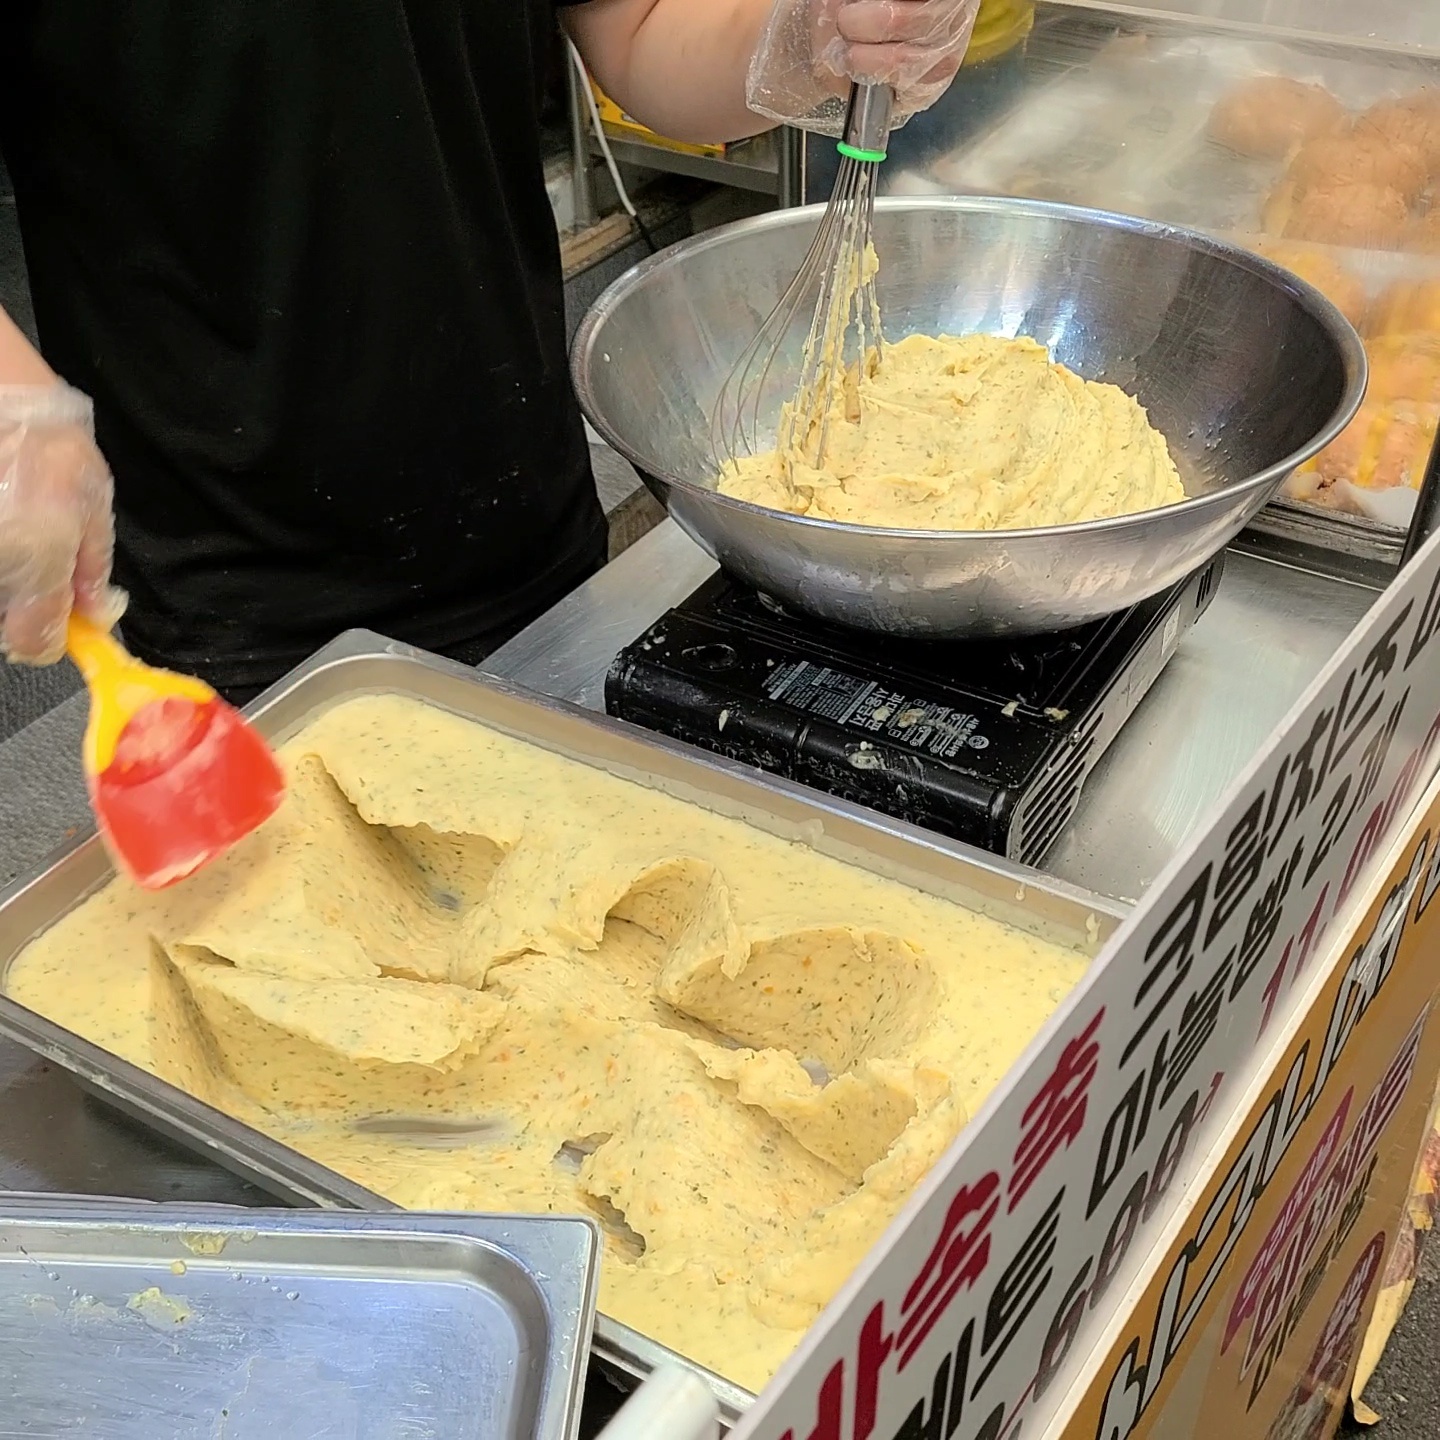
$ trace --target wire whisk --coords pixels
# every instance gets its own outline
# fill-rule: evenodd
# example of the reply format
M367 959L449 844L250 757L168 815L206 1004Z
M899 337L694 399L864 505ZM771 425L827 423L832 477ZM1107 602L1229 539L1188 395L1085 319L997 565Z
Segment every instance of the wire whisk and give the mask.
M853 356L863 365L868 352L883 353L879 309L874 281L873 214L878 165L885 158L894 96L889 86L852 85L842 139L836 144L842 158L832 191L812 244L792 282L729 373L711 413L712 446L718 470L741 458L777 448L786 463L796 454L818 467L825 457L833 398ZM804 332L798 358L798 378L787 387L795 343Z

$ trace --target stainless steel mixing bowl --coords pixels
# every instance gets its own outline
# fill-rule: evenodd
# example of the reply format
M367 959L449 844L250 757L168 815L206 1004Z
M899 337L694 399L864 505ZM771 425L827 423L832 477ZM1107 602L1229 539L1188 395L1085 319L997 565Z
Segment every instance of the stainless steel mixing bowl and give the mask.
M573 379L583 410L602 436L633 463L680 527L731 573L772 596L824 618L867 630L918 636L997 635L1058 630L1128 606L1183 578L1226 544L1275 493L1294 468L1338 435L1362 399L1366 375L1364 348L1341 314L1312 287L1243 250L1179 228L1073 208L1010 198L894 198L876 204L875 230L884 329L890 339L914 332L1030 335L1083 377L1115 383L1137 397L1171 446L1190 498L1169 507L1113 519L1031 530L944 532L861 527L772 511L717 494L708 416L718 387L802 259L820 214L819 206L775 212L681 242L635 267L602 293L578 330L572 354ZM799 355L789 352L775 374L775 406L793 378Z

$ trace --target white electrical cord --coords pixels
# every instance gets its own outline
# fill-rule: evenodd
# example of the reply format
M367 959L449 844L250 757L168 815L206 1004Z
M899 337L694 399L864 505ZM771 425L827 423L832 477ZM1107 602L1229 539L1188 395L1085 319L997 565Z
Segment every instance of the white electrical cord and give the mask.
M580 82L580 87L586 100L594 133L623 209L640 226L639 216L623 182L605 133L589 75L583 60L573 41L566 35L565 40L570 58Z

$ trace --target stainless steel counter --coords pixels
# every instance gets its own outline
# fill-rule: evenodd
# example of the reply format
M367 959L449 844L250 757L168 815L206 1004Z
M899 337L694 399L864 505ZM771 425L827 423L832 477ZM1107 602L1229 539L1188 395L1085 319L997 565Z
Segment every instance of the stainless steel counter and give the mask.
M1138 898L1369 607L1375 592L1231 551L1217 596L1091 777L1074 821L1043 867L1048 873L1093 891L1129 901ZM619 650L714 571L714 563L668 521L490 657L484 668L535 689L594 708L603 708L604 675Z
M1365 612L1374 593L1232 552L1217 596L1093 777L1074 823L1046 868L1061 878L1123 898L1138 896ZM0 1188L255 1204L265 1199L258 1191L89 1100L60 1073L16 1046L0 1042ZM605 673L616 652L711 573L713 564L667 521L493 656L485 668L541 691L600 707ZM25 772L44 762L66 777L77 734L73 704L37 721L0 750L0 775L6 774L6 751L21 744ZM34 851L20 857L20 869L38 863L58 837L38 821L28 836ZM587 1402L587 1428L593 1428L616 1401L599 1387ZM83 808L83 790L71 801Z

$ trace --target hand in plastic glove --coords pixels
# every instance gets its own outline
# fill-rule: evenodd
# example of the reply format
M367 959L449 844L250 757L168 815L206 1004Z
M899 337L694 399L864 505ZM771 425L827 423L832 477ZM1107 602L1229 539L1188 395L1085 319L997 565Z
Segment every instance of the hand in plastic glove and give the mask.
M40 665L58 660L64 652L66 623L72 607L108 629L124 609L124 596L109 584L114 541L111 475L92 438L92 408L87 398L59 382L42 386L0 386L0 652L13 661Z
M747 104L757 113L819 133L840 135L850 82L889 85L895 93L892 128L934 103L949 85L962 61L981 0L776 0L747 74Z

